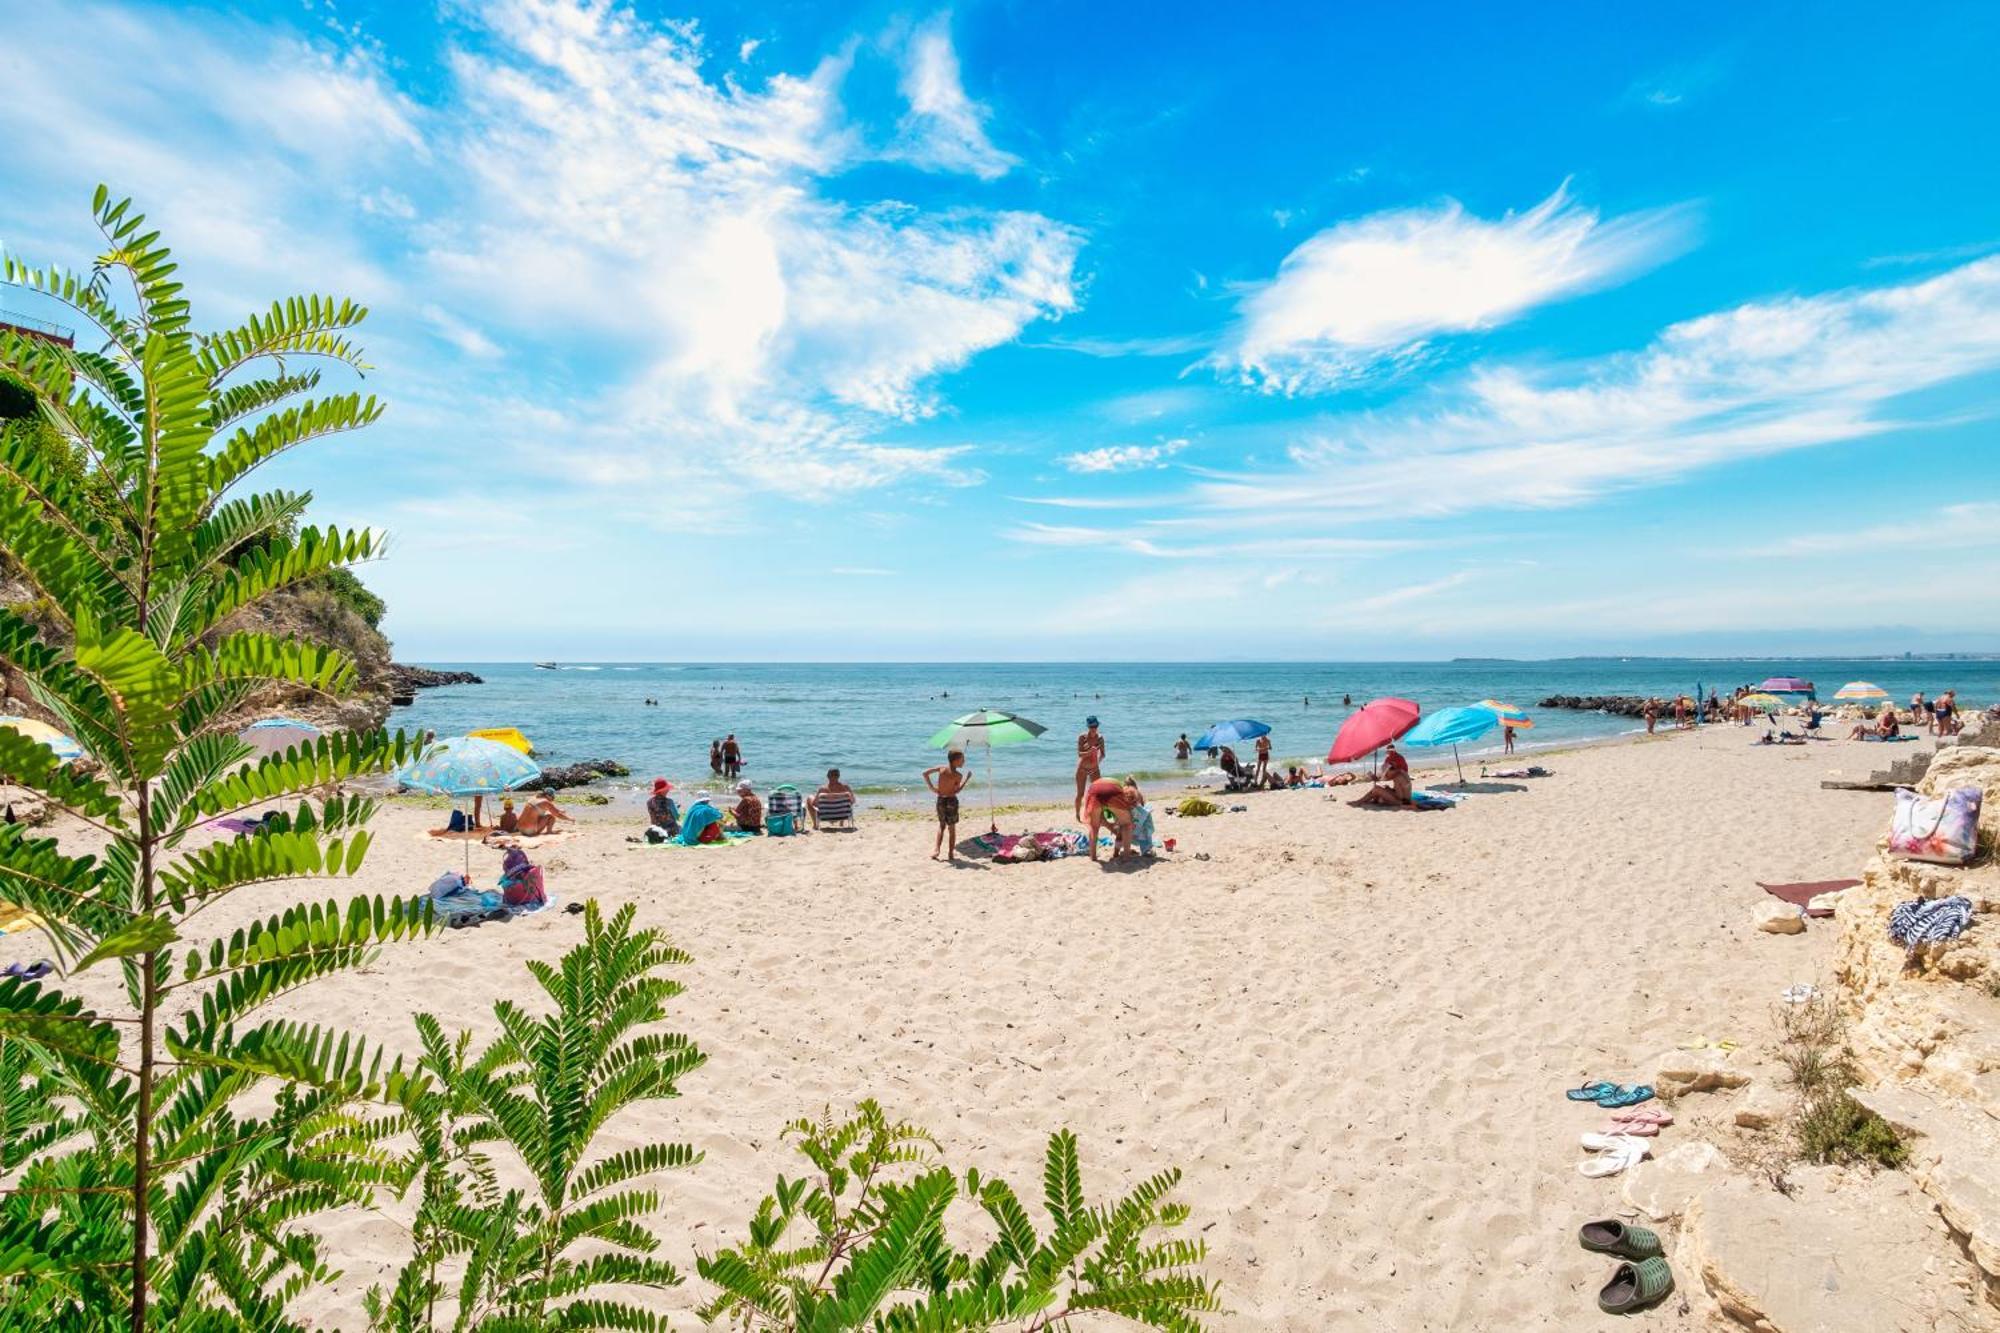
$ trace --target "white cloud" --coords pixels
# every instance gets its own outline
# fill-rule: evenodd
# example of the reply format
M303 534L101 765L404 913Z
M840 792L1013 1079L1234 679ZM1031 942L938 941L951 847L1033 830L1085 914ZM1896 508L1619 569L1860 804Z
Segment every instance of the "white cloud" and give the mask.
M1154 525L1154 529L1111 529L1081 526L1043 524L1031 521L1019 523L1003 532L1004 538L1021 544L1052 547L1113 549L1157 559L1207 559L1224 558L1277 559L1324 559L1391 554L1412 550L1420 543L1402 539L1297 536L1235 540L1204 540L1191 543L1169 544L1162 541L1170 525Z
M738 45L738 58L741 63L749 61L762 44L762 39L751 38L745 40Z
M1122 472L1166 466L1167 461L1187 447L1188 440L1175 439L1151 445L1108 446L1058 457L1056 461L1071 472L1080 473Z
M1901 395L2000 367L2000 258L1977 261L1920 283L1753 303L1670 326L1645 351L1537 371L1503 367L1484 370L1424 406L1330 420L1289 453L1293 467L1282 472L1221 477L1195 488L1194 503L1206 511L1257 511L1264 521L1323 521L1328 516L1443 515L1483 509L1572 505L1615 490L1661 482L1728 461L1878 434L1900 426L1886 408Z
M1914 549L1943 551L2000 546L2000 502L1970 502L1946 506L1899 522L1854 526L1843 526L1816 533L1800 534L1748 550L1747 555L1763 558L1806 557Z
M903 50L900 89L909 105L899 142L891 155L928 170L968 173L983 180L996 180L1018 165L1019 159L993 145L986 132L990 111L965 93L958 58L950 37L950 15L945 11L913 30Z
M1689 229L1683 210L1655 210L1604 220L1559 189L1531 210L1490 221L1468 214L1458 202L1371 214L1327 227L1290 252L1271 281L1255 286L1240 300L1238 327L1212 363L1246 383L1288 394L1328 391L1425 356L1435 336L1484 330L1512 320L1537 305L1600 287L1660 261L1685 243Z

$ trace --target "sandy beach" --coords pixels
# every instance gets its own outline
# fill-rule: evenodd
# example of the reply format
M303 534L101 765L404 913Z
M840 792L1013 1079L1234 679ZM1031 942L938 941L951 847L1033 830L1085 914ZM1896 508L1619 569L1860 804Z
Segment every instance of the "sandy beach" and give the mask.
M1730 726L1557 754L1543 779L1478 784L1458 809L1428 814L1351 809L1343 792L1298 791L1239 798L1248 812L1160 822L1179 850L1147 865L930 863L928 825L878 816L853 833L758 841L722 851L632 847L630 819L586 813L578 833L536 854L562 902L633 903L694 956L674 1019L709 1055L676 1102L614 1123L604 1146L687 1139L707 1153L699 1169L666 1180L668 1252L683 1260L736 1236L777 1173L793 1168L777 1137L787 1119L868 1096L934 1130L954 1159L1034 1185L1045 1134L1064 1124L1080 1133L1092 1187L1109 1191L1177 1163L1231 1311L1217 1326L1238 1329L1578 1328L1600 1320L1592 1301L1608 1265L1573 1244L1578 1223L1619 1209L1619 1182L1581 1179L1577 1138L1606 1117L1561 1095L1587 1078L1649 1079L1658 1056L1693 1036L1742 1042L1742 1062L1759 1066L1781 989L1820 977L1826 933L1777 937L1753 929L1758 880L1819 880L1855 873L1887 821L1889 796L1821 790L1822 777L1866 772L1889 748L1842 741L1767 749ZM529 992L521 961L554 958L581 933L578 917L555 913L440 935L285 999L280 1014L342 1021L374 1040L412 1048L409 1014L424 1009L483 1031L494 999ZM354 1327L360 1293L385 1275L402 1245L391 1217L355 1212L326 1219L346 1276L312 1308L327 1327ZM389 808L358 889L415 892L463 854L422 834L435 810ZM1696 1098L1659 1143L1725 1134ZM232 898L207 928L275 906L270 893ZM1695 1326L1676 1299L1642 1317L1650 1325ZM473 847L474 878L490 882L499 853ZM698 1282L671 1301L692 1309Z

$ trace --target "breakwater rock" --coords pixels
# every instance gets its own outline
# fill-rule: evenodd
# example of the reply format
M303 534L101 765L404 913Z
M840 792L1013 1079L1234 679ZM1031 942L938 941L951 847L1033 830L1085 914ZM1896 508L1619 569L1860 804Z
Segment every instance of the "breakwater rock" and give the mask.
M406 694L418 689L464 684L484 684L483 679L475 673L460 671L443 671L397 663L389 666L390 681L398 694Z
M561 789L586 786L603 778L627 777L631 774L628 768L614 760L596 759L568 765L544 768L539 779L527 785L532 789L544 787Z
M1557 695L1542 699L1537 706L1544 709L1561 709L1602 712L1614 715L1636 717L1642 715L1648 699L1644 696L1585 696Z

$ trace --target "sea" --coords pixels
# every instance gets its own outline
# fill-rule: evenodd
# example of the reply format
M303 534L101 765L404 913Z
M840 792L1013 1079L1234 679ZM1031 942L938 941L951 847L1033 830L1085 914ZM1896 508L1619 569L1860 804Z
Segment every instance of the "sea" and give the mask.
M1208 760L1174 761L1175 740L1221 720L1247 718L1267 723L1279 762L1323 761L1348 708L1381 695L1406 696L1429 710L1491 698L1529 708L1534 726L1517 735L1517 753L1614 739L1639 730L1634 718L1535 707L1551 695L1671 695L1730 690L1780 674L1813 680L1823 700L1850 681L1871 681L1903 704L1919 689L1931 698L1951 687L1967 708L2000 703L2000 659L1594 659L1323 663L762 663L722 664L561 663L550 669L527 663L425 663L480 674L484 684L429 688L391 716L391 726L448 736L483 727L518 726L532 741L545 767L608 757L631 769L632 778L609 786L627 794L663 776L685 790L712 785L709 743L733 732L745 753L745 776L761 788L790 781L810 791L833 766L858 790L892 804L923 794L922 770L943 757L926 741L958 716L987 708L1014 713L1048 728L1036 741L992 750L992 793L1002 801L1062 796L1073 788L1074 737L1095 714L1108 743L1106 773L1159 780L1199 774ZM1458 750L1465 763L1490 761L1501 751L1498 732ZM971 756L982 777L988 756Z

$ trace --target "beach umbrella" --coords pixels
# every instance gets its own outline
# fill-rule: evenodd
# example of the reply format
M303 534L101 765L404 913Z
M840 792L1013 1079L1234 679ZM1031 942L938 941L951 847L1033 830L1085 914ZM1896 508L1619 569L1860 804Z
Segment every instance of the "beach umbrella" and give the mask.
M284 717L272 717L253 722L238 733L239 738L260 755L276 754L310 742L322 734L319 728L301 720Z
M1534 723L1524 709L1518 706L1491 699L1480 700L1476 707L1488 709L1497 714L1501 726L1514 730L1533 729Z
M1811 681L1793 676L1773 676L1759 683L1757 690L1774 694L1799 694L1812 695L1815 687Z
M1736 702L1749 707L1754 711L1769 712L1789 706L1788 701L1766 692L1757 692L1742 697Z
M1888 692L1868 681L1854 681L1842 686L1833 696L1836 700L1857 701L1879 701L1889 698Z
M931 737L928 743L932 748L970 750L977 746L985 751L988 773L989 821L993 831L997 832L997 816L993 780L992 747L1030 742L1043 734L1046 728L1040 724L1007 712L983 709L958 718Z
M1345 763L1369 754L1388 742L1403 735L1416 725L1421 714L1421 706L1411 700L1395 697L1387 697L1370 701L1355 710L1342 725L1328 754L1328 763Z
M1270 734L1271 728L1262 722L1248 719L1236 719L1214 723L1194 742L1191 748L1204 751L1237 744Z
M1458 744L1476 739L1501 724L1500 715L1491 708L1476 705L1446 708L1425 716L1403 736L1404 745L1415 747L1434 747L1448 745L1452 747L1460 783L1464 781L1462 766L1458 758Z
M467 735L438 740L423 749L417 757L396 771L400 784L413 790L454 797L492 795L511 790L540 777L541 768L519 750L499 742ZM465 854L467 874L469 879L469 838Z
M489 740L512 748L525 755L534 755L534 744L517 728L509 727L473 729L466 734L473 738Z
M78 741L45 722L21 716L0 715L0 727L13 729L29 739L40 742L54 753L57 759L67 762L83 757L85 752Z

